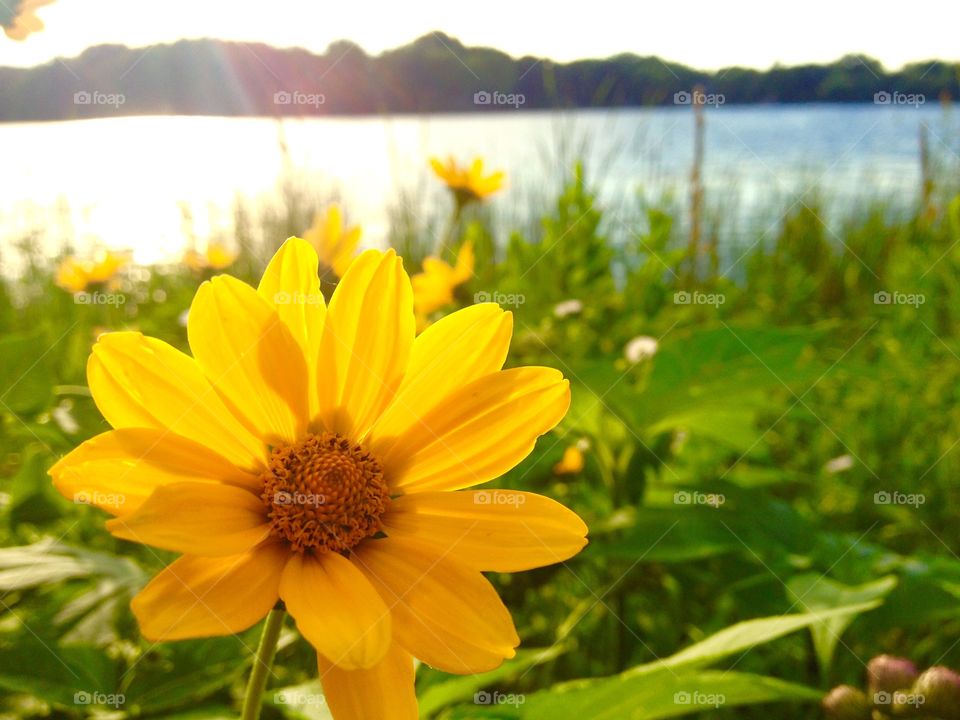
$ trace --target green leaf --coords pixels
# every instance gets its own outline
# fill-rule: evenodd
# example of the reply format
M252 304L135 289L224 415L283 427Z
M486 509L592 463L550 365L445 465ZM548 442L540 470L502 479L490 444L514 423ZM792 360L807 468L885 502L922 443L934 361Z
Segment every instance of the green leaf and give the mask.
M667 658L630 669L623 674L645 674L667 668L673 670L708 666L734 653L740 653L800 629L813 626L839 618L847 618L877 607L881 602L875 601L819 612L778 616L751 620L735 624Z
M32 545L0 549L0 591L22 590L70 579L98 577L113 578L131 586L142 584L144 577L142 570L129 559L72 547L46 538Z
M680 716L705 710L773 702L818 702L823 694L819 690L769 677L734 672L708 671L675 673L663 670L650 675L630 676L623 675L580 688L568 686L558 691L549 691L529 696L519 708L520 718L550 718L554 720L654 720Z
M27 631L13 642L0 644L0 686L11 693L27 693L57 705L72 707L83 702L84 698L116 693L116 671L114 663L101 649L87 646L58 646L53 639L43 639Z
M809 611L816 611L878 601L887 596L897 584L897 577L887 576L876 581L856 586L848 586L815 573L793 577L787 584L788 594L797 606ZM812 626L810 629L822 674L826 675L830 670L835 649L841 635L854 619L856 615L842 615Z
M27 334L11 335L0 338L0 377L4 378L4 389L0 395L0 411L5 409L17 414L30 414L38 412L49 406L55 381L52 369L51 349L52 343L40 332Z
M429 685L424 691L418 693L420 713L424 717L429 717L445 706L462 701L471 696L480 689L502 681L508 682L514 677L527 669L551 660L565 652L567 648L559 643L547 648L520 650L514 658L505 662L495 670L481 674L462 676L444 676L449 678Z

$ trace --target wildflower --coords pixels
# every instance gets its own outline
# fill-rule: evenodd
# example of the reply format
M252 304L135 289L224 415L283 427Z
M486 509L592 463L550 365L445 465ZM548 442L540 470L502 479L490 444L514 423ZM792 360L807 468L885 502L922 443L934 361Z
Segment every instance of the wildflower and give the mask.
M454 302L454 289L469 280L473 275L475 261L472 241L467 241L461 247L453 266L438 257L427 257L423 262L423 271L411 277L413 290L415 311L418 317L425 318L437 310Z
M910 687L917 678L918 672L914 663L907 659L888 655L880 655L870 660L867 667L868 671L868 684L871 692L885 691L890 692Z
M658 342L655 338L648 336L637 336L628 342L624 350L624 354L628 362L635 364L640 362L655 355L659 346Z
M62 261L56 272L55 281L58 286L71 293L76 293L95 288L102 288L113 287L116 283L118 272L128 263L128 258L125 254L106 251L98 260L87 262L81 261L75 257L69 257Z
M583 304L580 300L574 299L570 299L556 304L552 313L558 318L564 318L571 315L579 314L583 308Z
M449 157L445 163L435 157L430 159L431 166L436 175L446 184L453 194L458 208L462 207L470 203L482 201L501 189L505 183L505 172L497 171L484 176L483 161L480 157L475 158L469 167L461 167L453 157Z
M571 475L580 473L583 469L585 464L583 451L577 445L573 445L566 448L560 461L553 465L553 471L555 475Z
M304 638L315 647L326 701L335 719L417 718L413 657L447 672L470 674L489 671L514 654L519 641L509 613L482 571L513 572L548 565L571 557L585 545L586 526L571 510L533 492L464 490L503 475L531 452L538 437L558 424L569 406L569 385L558 370L539 366L502 370L512 333L512 316L491 303L473 305L445 317L415 338L412 288L401 261L392 251L367 250L349 267L329 303L276 303L274 297L320 297L317 254L308 242L291 237L271 260L257 290L229 276L218 276L200 286L187 317L192 357L161 341L135 332L108 333L98 340L88 364L88 381L95 403L114 429L85 442L50 469L55 485L68 498L80 493L115 516L106 525L115 536L183 554L136 595L132 607L145 638L159 641L233 634L255 625L282 600Z
M304 239L310 242L317 252L324 268L331 270L338 278L343 277L356 256L363 230L360 226L345 228L341 208L333 203L325 213L316 215L313 224L304 234Z
M4 12L0 12L3 17L10 16L10 19L3 22L4 32L10 39L20 41L25 40L27 36L33 32L40 32L44 26L42 22L35 14L36 10L40 7L51 4L54 0L22 0L18 2L14 1L11 8L3 7Z
M911 694L918 698L923 698L923 713L936 717L952 718L956 717L960 706L960 675L943 666L934 666L924 671L918 678L913 686Z
M207 245L206 251L202 253L190 248L184 254L182 262L195 272L200 273L210 270L222 270L233 264L237 257L237 253L227 248L224 244L217 242L212 242Z

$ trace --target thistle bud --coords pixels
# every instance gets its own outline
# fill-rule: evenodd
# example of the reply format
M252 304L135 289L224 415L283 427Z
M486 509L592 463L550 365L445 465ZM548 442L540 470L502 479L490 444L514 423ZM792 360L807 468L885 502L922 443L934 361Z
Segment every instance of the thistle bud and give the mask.
M832 689L822 702L823 707L828 717L832 720L871 720L871 703L862 691L849 685L842 685Z
M913 688L914 694L923 698L924 713L948 720L960 720L960 675L943 666L934 666L923 672L917 680Z
M908 659L887 655L880 655L870 660L868 664L868 686L871 695L881 693L890 694L897 690L910 688L918 677L917 667Z

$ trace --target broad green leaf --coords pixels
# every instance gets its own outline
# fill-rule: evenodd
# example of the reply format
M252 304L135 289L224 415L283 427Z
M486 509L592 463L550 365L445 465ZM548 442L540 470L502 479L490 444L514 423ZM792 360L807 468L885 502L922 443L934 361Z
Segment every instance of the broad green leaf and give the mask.
M29 629L12 642L6 641L0 643L0 687L11 693L23 693L30 694L57 705L68 707L91 704L89 699L116 694L116 671L114 662L101 649L88 646L59 646L52 638L41 638Z
M547 648L520 650L514 658L505 662L495 670L475 675L459 676L446 676L450 678L430 685L422 692L418 693L420 711L422 716L429 717L442 708L470 697L480 689L501 681L509 682L513 678L529 668L551 660L566 651L566 647L559 643Z
M848 586L818 574L811 573L798 576L790 579L787 584L788 594L798 607L810 611L818 611L882 600L897 584L897 577L888 576L873 582L855 586ZM826 675L830 670L835 649L841 635L854 619L856 615L845 615L829 619L810 627L810 629L822 674Z

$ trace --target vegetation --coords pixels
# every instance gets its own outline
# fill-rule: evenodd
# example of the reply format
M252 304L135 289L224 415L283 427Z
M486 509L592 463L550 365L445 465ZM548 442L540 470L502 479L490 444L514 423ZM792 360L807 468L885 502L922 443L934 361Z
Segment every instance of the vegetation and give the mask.
M960 666L960 533L953 510L960 501L960 402L960 197L938 184L917 212L894 218L880 205L846 222L837 238L825 232L822 208L807 196L794 204L771 239L734 251L714 271L667 210L650 207L625 234L612 228L579 167L535 232L493 237L487 209L473 204L458 215L444 258L453 264L466 243L476 256L474 273L440 314L483 298L499 301L515 313L515 335L509 363L557 366L573 383L573 404L560 430L541 439L531 457L495 485L544 493L575 509L590 526L591 545L571 561L528 573L492 577L515 619L523 644L516 658L487 675L453 677L421 665L416 681L424 718L661 718L702 712L704 717L768 718L773 710L779 718L821 718L820 700L837 684L864 687L867 661L883 652L907 656L919 666ZM122 718L234 718L258 629L233 637L155 644L141 639L129 609L130 598L171 556L114 539L102 530L102 512L58 496L46 474L53 461L106 427L86 388L84 368L92 340L102 329L137 329L186 349L182 316L208 267L128 268L116 287L100 289L123 302L82 303L55 285L55 270L29 237L21 244L25 273L0 285L0 492L3 500L0 559L0 717L82 717L109 711ZM265 717L325 718L312 649L288 628L282 635ZM243 216L233 273L253 283L276 245L282 212L274 209L256 234L257 217ZM432 250L437 237L399 231L413 271ZM583 456L582 468L564 457L572 447ZM742 265L743 282L729 281L732 265ZM430 227L446 227L441 211Z
M852 54L829 64L771 68L764 71L734 67L708 73L656 57L621 54L608 58L562 63L535 57L514 58L491 48L469 47L439 32L373 57L347 40L334 43L320 56L302 50L211 40L189 40L140 50L114 45L91 47L76 58L27 69L0 68L0 121L48 120L142 114L293 116L444 112L481 112L497 110L592 107L633 107L689 103L695 87L727 104L821 102L868 103L878 101L933 104L943 97L960 98L960 69L955 63L928 61L890 71L871 58Z

